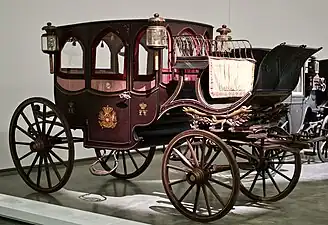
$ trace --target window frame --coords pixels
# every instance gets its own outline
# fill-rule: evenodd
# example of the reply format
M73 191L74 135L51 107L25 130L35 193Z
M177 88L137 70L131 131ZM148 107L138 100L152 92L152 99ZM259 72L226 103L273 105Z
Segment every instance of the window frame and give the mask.
M92 63L91 72L91 81L94 80L123 80L127 82L127 70L129 57L128 56L128 44L126 40L115 30L111 28L108 28L99 33L93 42L91 48L92 60L91 65ZM112 33L118 37L122 42L124 49L125 52L124 57L123 74L111 73L96 73L96 66L97 48L105 36L109 34L110 33ZM111 58L114 55L109 46L108 46L111 53ZM111 66L112 68L112 64L111 62Z
M58 65L57 67L58 69L56 75L61 78L66 79L85 79L85 56L86 58L85 51L85 47L83 43L80 39L75 36L70 36L62 40L62 45L60 46L60 50L58 53L58 60L55 61L59 64ZM62 68L62 53L67 43L70 43L69 40L72 39L78 43L79 43L80 46L82 51L82 68ZM82 72L68 72L68 70L72 70L72 71L76 70L80 70ZM63 71L62 69L66 69L66 72L65 70Z
M155 75L154 69L152 74L148 74L140 75L139 72L139 47L141 40L146 34L147 27L143 27L137 34L134 42L133 55L133 63L132 67L133 75L133 81L151 81L155 80ZM146 48L145 50L147 51ZM149 50L152 51L154 50Z

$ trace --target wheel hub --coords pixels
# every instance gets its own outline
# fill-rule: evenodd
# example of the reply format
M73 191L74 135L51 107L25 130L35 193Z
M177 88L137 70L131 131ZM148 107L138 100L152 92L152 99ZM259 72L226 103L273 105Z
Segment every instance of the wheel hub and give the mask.
M189 182L194 184L195 183L200 184L205 183L208 179L208 173L199 168L195 168L194 170L187 174L187 179Z
M30 143L30 147L31 151L38 152L40 152L48 150L50 146L48 140L44 139L45 140L41 139L39 139L39 138L34 141Z
M267 170L269 167L269 160L263 160L263 161L258 163L257 168L258 172L259 171Z

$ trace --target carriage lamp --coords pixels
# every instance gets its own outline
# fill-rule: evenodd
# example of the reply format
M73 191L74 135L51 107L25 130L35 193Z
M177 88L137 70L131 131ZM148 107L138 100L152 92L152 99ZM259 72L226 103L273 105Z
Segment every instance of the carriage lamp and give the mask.
M47 54L52 54L57 51L59 50L58 39L58 38L56 35L56 28L57 27L53 26L49 21L46 26L42 27L42 31L43 30L47 32L43 34L42 33L41 40L42 51Z
M42 27L42 31L43 30L47 33L42 34L41 39L41 48L43 52L49 55L50 73L53 74L54 72L54 63L53 65L54 58L53 60L54 53L58 51L59 49L59 43L58 38L56 34L56 28L57 27L53 26L49 21L46 26Z
M155 50L154 53L154 70L157 71L159 70L159 54L160 50L161 50L168 47L168 42L167 31L165 25L165 19L161 17L160 17L158 13L155 13L153 17L148 20L148 26L146 34L146 43L147 47L148 47Z
M215 37L216 44L214 47L215 49L213 50L220 53L226 53L224 52L230 53L232 49L230 45L229 47L229 41L233 40L231 39L233 38L229 35L227 34L231 33L231 29L226 26L227 25L222 25L222 27L218 28L216 31L220 33L220 34Z
M146 36L146 44L149 48L160 49L167 48L168 44L167 39L167 31L165 25L165 19L161 17L160 18L158 13L155 13L153 17L148 20L148 26Z
M308 73L311 74L315 75L319 74L319 63L317 59L315 59L317 58L313 56L311 57L310 58L308 64Z

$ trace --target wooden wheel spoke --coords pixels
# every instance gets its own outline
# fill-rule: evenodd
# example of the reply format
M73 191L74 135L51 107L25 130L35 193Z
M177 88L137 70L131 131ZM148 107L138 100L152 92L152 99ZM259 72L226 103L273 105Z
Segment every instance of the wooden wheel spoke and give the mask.
M147 156L140 151L141 150L135 149L136 152L142 156L142 157L147 158Z
M59 137L59 136L65 132L65 131L64 127L63 129L52 137L53 138Z
M262 170L262 185L263 193L263 197L266 197L266 184L265 179L266 181L265 176L265 172L266 171Z
M193 160L196 166L199 167L199 163L197 157L193 148L193 147L188 139L186 141L190 152Z
M280 155L274 157L270 157L267 159L271 160L274 159L278 159L279 162L283 162L283 158L281 157L278 156ZM284 158L291 157L295 156L292 154L289 155L285 155Z
M190 161L186 158L184 154L183 154L178 150L175 148L173 148L173 150L179 157L182 161L184 165L185 165L192 169L193 167Z
M57 118L56 114L53 118L53 120L52 120L50 125L48 129L46 134L48 135L46 136L50 136L52 130L56 122Z
M209 180L215 183L228 189L232 190L232 186L229 185L217 180L213 178L210 178Z
M173 165L168 164L167 167L168 168L178 171L184 172L187 173L191 171L186 168L183 168Z
M24 159L34 153L31 151L25 154L21 157L20 156L19 161L22 161L20 160Z
M62 146L54 145L53 148L59 149L68 150L71 148L64 146Z
M257 173L253 181L249 190L251 193L255 185L257 180L260 173L258 170Z
M207 182L206 185L214 195L219 202L220 202L223 207L225 206L225 204L221 197L220 196L217 192L209 182Z
M203 168L205 163L205 150L206 144L204 138L202 138L201 145L200 144L201 151L201 155L200 164L201 168Z
M180 196L179 202L182 202L184 198L188 195L194 186L196 184L193 184L189 186L189 187L181 197Z
M107 162L112 155L113 155L114 151L111 150L110 153L105 157L107 158L103 157L102 159L103 162L107 163ZM106 154L104 152L104 155L103 156Z
M122 151L122 156L123 166L124 174L127 175L127 168L125 156L124 151Z
M34 129L32 124L29 120L24 112L21 112L21 114L26 123L31 130L36 137L37 135L37 131Z
M214 161L221 152L221 150L217 150L212 157L209 162L207 162L205 167L206 169L210 166L211 166Z
M200 161L200 155L199 154L200 150L200 146L197 145L196 148L196 157L198 161L199 164Z
M271 156L267 158L270 159L274 158L279 157L280 154L284 152L282 151L277 150L276 149L275 154L271 154Z
M46 106L47 105L43 104L42 117L42 134L46 134Z
M259 157L259 152L256 150L258 149L253 146L252 147L252 152L256 154L257 157Z
M44 162L45 166L46 174L48 186L50 189L52 186L51 177L50 175L49 166L47 158L47 154L44 158Z
M33 116L34 118L38 133L41 133L41 130L38 118L37 117L35 110L35 106L34 103L31 103L31 107Z
M278 158L279 161L282 162L283 162L283 161L286 156L287 152L285 150L282 155L279 157Z
M57 177L59 181L62 179L60 174L56 166L49 153L47 153L47 157L51 166Z
M48 152L53 155L56 159L66 167L68 167L68 166L56 153L51 150Z
M40 155L38 168L37 179L37 186L40 187L41 176L42 172L43 157L43 156Z
M205 200L206 207L208 212L209 216L211 216L211 209L209 203L208 196L207 192L206 187L205 185L202 185L202 189Z
M128 151L128 154L133 164L137 171L139 169L137 164L130 151Z
M277 173L278 174L283 177L290 182L292 181L292 179L288 177L284 174L282 173L278 170L270 166L270 169Z
M173 185L181 183L187 181L187 179L185 178L181 179L180 179L169 183L170 186L174 186Z
M268 175L273 184L277 190L280 195L281 192L276 182L272 176L269 170L267 168L266 172Z
M35 137L26 131L21 127L19 125L15 125L17 126L15 127L27 136L33 140L35 140Z
M199 197L200 191L200 185L197 185L197 188L195 198L194 204L193 213L196 213L198 204Z
M16 145L21 145L30 146L31 143L29 142L15 142Z
M240 177L240 180L244 179L246 177L250 174L256 170L254 169L252 169L248 171Z
M246 160L252 159L257 160L258 157L251 154L247 151L241 147L237 146L231 146L235 151L236 156L241 157L239 158L248 159Z
M39 154L37 153L29 169L27 173L26 172L27 177L29 177L31 172L32 172L32 170L34 167L39 157Z

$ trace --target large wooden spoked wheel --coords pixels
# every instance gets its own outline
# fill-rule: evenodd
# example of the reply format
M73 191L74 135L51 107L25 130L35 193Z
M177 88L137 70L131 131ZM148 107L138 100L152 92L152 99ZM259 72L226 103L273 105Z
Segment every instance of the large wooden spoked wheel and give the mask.
M28 186L39 192L49 193L57 191L63 187L69 179L73 168L74 158L74 144L71 131L68 123L64 116L53 103L46 99L34 97L26 100L19 105L15 111L11 120L9 131L9 142L11 155L15 166L19 174Z
M256 201L273 202L283 199L291 193L298 182L301 172L301 158L299 153L286 152L286 151L279 149L275 146L264 150L257 148L252 148L258 153L254 154L251 154L245 150L236 153L238 163L240 170L240 189L242 193L251 199ZM282 165L279 169L276 165ZM243 160L239 160L240 157Z
M287 115L282 118L281 119L278 124L278 127L269 131L269 133L274 134L285 136L290 134L289 124L289 120ZM284 164L286 154L288 153L284 151L280 151L278 155L277 153L277 158L280 160L272 166L276 167L274 168L279 171ZM255 147L252 147L252 153L253 155L257 155L257 157L260 157L258 151ZM272 173L271 174L271 176L275 176L276 174L276 172L272 170L268 172ZM264 175L266 179L270 177L269 176L267 173L264 173ZM261 179L262 179L262 174L261 172L258 178Z
M321 161L322 162L328 162L328 145L327 141L321 141L317 143L317 151L318 157ZM320 129L319 135L320 137L328 135L328 117L327 115L324 119Z
M200 222L208 222L213 221L222 217L230 211L234 205L238 196L240 183L238 167L233 155L226 145L220 138L209 132L201 130L190 130L180 133L171 140L164 153L162 165L162 179L165 191L171 202L178 211L190 219ZM178 155L180 160L172 160L172 154ZM188 154L185 154L185 142L188 147ZM209 156L207 153L209 150L212 154Z
M136 177L140 175L147 169L151 162L154 156L156 149L155 145L146 151L142 151L138 149L130 150L122 150L116 151L116 155L118 162L118 167L110 174L113 176L120 179L131 179ZM97 158L104 158L100 162L101 166L107 171L111 171L114 166L113 155L115 150L109 150L95 149L95 151ZM106 154L108 150L108 155Z
M283 130L278 131L279 134L283 135L290 134L290 122L287 114L286 116L282 117L278 124L278 128L279 127ZM284 157L286 153L287 152L282 152L280 155L280 161L283 162L285 158ZM277 171L278 170L282 167L283 164L277 164L276 167ZM272 174L275 175L274 171ZM283 132L281 131L285 131L285 133Z

